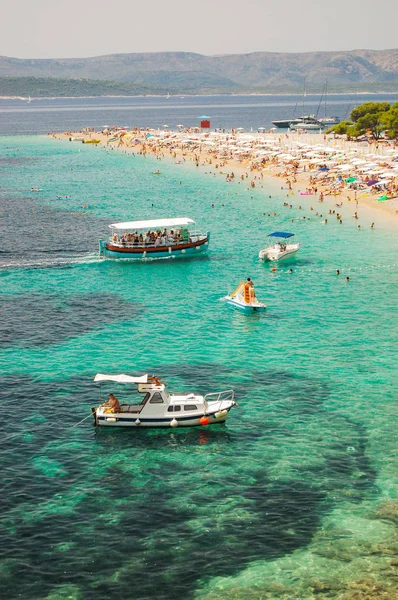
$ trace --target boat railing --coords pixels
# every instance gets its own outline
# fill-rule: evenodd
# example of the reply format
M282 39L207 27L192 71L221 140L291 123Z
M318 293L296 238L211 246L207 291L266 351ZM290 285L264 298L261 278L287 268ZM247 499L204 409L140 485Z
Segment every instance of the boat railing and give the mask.
M209 393L204 396L204 399L207 403L210 399L211 402L219 402L221 406L221 402L226 401L234 401L234 390L224 390L224 391Z
M160 244L140 242L121 242L120 240L114 241L112 237L109 238L109 242L114 246L122 248L166 248L170 246L174 246L183 245L189 243L193 243L201 240L207 238L206 234L196 234L190 235L188 239L183 239L171 241L167 239L165 244Z

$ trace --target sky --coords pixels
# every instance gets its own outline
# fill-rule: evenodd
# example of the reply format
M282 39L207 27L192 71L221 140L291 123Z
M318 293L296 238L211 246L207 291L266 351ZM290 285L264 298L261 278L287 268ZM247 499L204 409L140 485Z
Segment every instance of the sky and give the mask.
M1 15L0 28L0 55L19 58L75 58L117 53L177 51L192 52L208 55L258 52L295 52L367 49L387 49L398 48L398 2L393 0L202 0L195 2L185 0L0 0Z

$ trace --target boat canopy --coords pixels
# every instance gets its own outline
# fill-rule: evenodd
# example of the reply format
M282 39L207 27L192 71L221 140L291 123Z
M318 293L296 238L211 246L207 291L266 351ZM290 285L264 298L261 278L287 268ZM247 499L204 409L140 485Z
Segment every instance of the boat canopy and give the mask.
M125 374L113 375L101 374L97 374L94 378L95 382L107 381L111 381L121 383L134 383L138 384L143 383L148 383L148 375L146 374L142 376L138 377L133 377Z
M274 232L270 234L268 234L268 237L277 237L286 239L294 236L294 234L293 233L285 232Z
M136 221L116 223L109 225L110 229L122 230L131 229L135 230L142 229L154 229L164 227L174 227L188 225L195 222L194 220L187 218L174 218L169 219L165 219L141 221Z

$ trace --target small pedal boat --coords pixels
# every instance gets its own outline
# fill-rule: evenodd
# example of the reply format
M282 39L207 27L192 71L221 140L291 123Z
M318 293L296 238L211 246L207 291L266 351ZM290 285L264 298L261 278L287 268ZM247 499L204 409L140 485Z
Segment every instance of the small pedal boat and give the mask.
M225 301L230 305L242 310L255 312L262 311L266 311L266 305L258 301L255 294L254 288L250 279L249 281L240 283L238 287L233 294L224 297Z
M203 396L193 393L170 395L164 383L157 377L145 375L138 377L134 377L126 375L111 375L97 374L94 379L95 382L111 382L123 384L136 384L138 392L143 398L139 396L134 397L134 391L128 390L125 401L121 402L112 394L109 395L109 401L92 408L95 426L132 427L172 427L203 426L225 422L231 408L237 405L234 399L234 390L228 390L207 394Z

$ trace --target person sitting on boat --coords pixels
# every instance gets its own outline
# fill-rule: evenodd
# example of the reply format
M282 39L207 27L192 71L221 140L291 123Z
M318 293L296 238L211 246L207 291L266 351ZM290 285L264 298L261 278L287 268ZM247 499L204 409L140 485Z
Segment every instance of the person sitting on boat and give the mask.
M108 401L103 405L108 408L113 412L120 412L120 404L118 398L112 393L110 393L108 397Z

